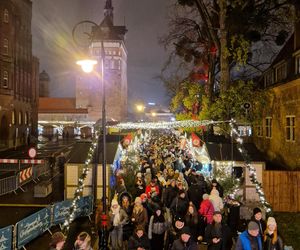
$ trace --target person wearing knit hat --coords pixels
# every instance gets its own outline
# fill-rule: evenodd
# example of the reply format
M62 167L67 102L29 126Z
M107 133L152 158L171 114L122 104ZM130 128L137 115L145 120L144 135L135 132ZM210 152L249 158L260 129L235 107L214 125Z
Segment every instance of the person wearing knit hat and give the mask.
M222 223L222 215L220 211L215 211L213 216L213 220L212 224L208 224L205 230L205 238L208 244L208 249L211 250L220 250L225 249L223 250L231 249L233 244L232 240L232 236L230 228L224 223Z
M241 234L240 234L238 239L236 243L236 250L250 250L254 249L258 250L262 250L263 248L260 234L259 233L259 228L258 224L254 221L250 221L248 224L247 230L246 230Z
M274 217L269 217L267 221L267 227L265 231L264 230L263 241L263 246L265 250L282 250L283 248L283 243L282 239L278 234L277 229L277 225L276 221Z
M121 249L121 248L123 244L123 226L127 223L128 219L128 217L124 209L121 208L117 200L117 196L116 198L115 196L111 203L111 211L109 212L110 224L112 226L112 230L110 232L109 236L112 244L112 248L115 249Z
M200 205L198 212L203 218L203 219L206 224L210 224L214 221L213 220L214 207L212 203L209 199L209 195L207 194L203 194L203 199Z
M142 203L142 199L140 197L136 197L134 203L133 211L131 216L131 220L135 228L138 226L142 226L144 229L148 221L148 216L146 208L144 207Z
M180 238L176 240L173 242L172 249L177 250L183 249L196 250L198 249L198 246L195 241L193 241L189 227L183 227L180 234Z
M266 223L262 218L262 212L260 208L257 207L253 209L253 215L251 219L251 221L253 221L257 223L259 227L259 233L262 238L264 232L266 228Z

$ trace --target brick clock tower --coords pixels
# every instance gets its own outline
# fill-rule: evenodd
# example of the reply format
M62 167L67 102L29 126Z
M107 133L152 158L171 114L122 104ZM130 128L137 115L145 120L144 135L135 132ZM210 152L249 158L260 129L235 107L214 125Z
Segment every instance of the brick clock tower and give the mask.
M104 18L100 25L92 28L93 40L90 49L93 55L98 62L98 67L101 67L101 44L102 40L105 52L104 71L104 78L106 94L106 111L107 121L113 121L111 120L121 121L125 119L127 115L127 52L124 41L127 30L125 26L115 26L113 20L113 8L111 0L107 0L104 9ZM101 87L99 79L95 76L89 76L81 72L76 81L76 108L88 108L88 115L87 119L90 121L96 121L101 119L102 99Z

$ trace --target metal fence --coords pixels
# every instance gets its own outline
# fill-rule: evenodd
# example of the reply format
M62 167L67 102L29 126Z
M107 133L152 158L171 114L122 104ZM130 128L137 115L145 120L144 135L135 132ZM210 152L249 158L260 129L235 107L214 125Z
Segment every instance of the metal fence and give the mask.
M9 177L5 177L7 178L0 179L0 196L14 191L18 189L17 181L16 176L11 176Z

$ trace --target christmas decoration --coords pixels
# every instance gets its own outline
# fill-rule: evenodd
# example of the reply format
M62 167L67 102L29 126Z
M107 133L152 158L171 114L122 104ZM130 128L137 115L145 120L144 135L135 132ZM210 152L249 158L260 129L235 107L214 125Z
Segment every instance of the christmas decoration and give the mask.
M257 180L256 169L251 165L251 161L250 157L245 148L243 144L243 140L239 134L237 128L235 120L231 120L229 124L230 124L231 130L231 135L235 140L237 142L237 146L239 151L243 157L245 164L249 171L249 175L251 182L255 185L256 191L259 197L260 201L267 213L272 213L272 208L270 204L266 201L265 195L263 191L262 184Z

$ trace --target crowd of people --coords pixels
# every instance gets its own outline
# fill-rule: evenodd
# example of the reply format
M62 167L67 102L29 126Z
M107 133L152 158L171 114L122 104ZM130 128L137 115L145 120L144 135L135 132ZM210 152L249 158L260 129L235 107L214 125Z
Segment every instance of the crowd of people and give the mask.
M278 234L276 221L273 217L269 217L266 224L262 217L262 211L256 207L253 212L253 217L243 232L238 235L239 211L239 202L230 197L226 197L227 201L224 205L224 190L217 180L207 180L201 173L201 164L193 159L191 152L185 148L181 147L179 137L171 132L152 134L150 139L141 144L139 153L140 165L138 170L135 174L135 186L130 193L122 176L118 175L116 194L111 202L108 217L109 245L112 250L126 249L131 250L193 250L200 249L200 244L210 250L231 250L235 244L235 250L283 250L282 240ZM84 237L78 236L74 249L90 250L90 245L86 244L87 248L76 248L83 239L90 243L90 239L84 232Z

